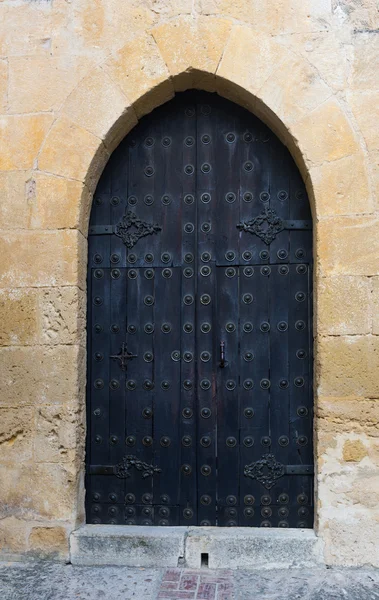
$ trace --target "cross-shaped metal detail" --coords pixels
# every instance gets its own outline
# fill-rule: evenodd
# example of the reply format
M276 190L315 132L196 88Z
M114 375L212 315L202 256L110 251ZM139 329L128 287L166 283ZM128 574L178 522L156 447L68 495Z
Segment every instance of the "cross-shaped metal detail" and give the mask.
M111 359L119 361L119 365L122 370L125 371L127 370L127 361L137 357L138 356L131 353L127 351L127 344L123 341L119 354L110 356Z

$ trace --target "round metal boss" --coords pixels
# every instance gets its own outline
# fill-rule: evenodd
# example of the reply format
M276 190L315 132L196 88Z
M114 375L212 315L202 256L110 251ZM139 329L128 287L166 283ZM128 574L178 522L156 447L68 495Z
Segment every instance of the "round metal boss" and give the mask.
M229 203L234 203L236 199L236 197L235 193L232 192L228 192L225 196L225 200Z
M211 142L211 138L210 135L206 134L204 134L201 138L202 143L205 144L209 144Z
M211 195L208 193L203 193L201 196L201 201L204 203L209 203L211 199Z
M149 206L153 204L154 203L154 199L152 195L150 194L146 194L144 198L144 203Z
M154 329L154 325L151 323L146 323L144 327L144 329L145 333L149 334L153 333ZM133 325L132 327L134 327Z
M184 200L185 204L190 205L194 203L194 196L190 194L186 194L188 195L185 195Z
M253 446L254 442L254 438L250 436L246 436L243 440L243 445L248 448Z
M211 438L208 436L203 436L200 440L200 442L201 446L205 447L209 447L211 444Z
M201 327L200 328L203 334L204 333L209 333L211 330L211 325L208 323L202 323Z

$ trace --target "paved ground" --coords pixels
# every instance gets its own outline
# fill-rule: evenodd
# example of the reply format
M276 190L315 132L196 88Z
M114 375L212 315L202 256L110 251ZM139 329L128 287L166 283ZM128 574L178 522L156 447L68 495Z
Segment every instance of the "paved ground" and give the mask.
M31 564L13 563L0 563L0 600L203 600L379 600L379 570L369 569L338 569L255 571L212 571L205 569L198 571L183 569L145 569L113 567L74 567L70 565L54 564L44 562Z

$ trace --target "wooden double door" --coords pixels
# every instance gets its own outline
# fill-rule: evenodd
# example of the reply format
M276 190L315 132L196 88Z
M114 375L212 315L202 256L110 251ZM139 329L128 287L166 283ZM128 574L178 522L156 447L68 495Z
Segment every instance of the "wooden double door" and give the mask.
M88 411L86 496L87 522L134 525L193 525L299 527L313 527L312 354L312 224L308 199L303 182L289 152L264 124L245 110L213 94L187 91L141 120L112 155L95 192L89 234L88 301Z

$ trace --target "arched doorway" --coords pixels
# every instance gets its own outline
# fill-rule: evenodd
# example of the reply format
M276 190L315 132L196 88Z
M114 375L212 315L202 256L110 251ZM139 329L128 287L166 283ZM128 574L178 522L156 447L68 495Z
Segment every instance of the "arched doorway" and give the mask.
M215 94L193 91L182 93L141 120L112 155L95 192L89 231L87 437L86 509L88 522L147 525L191 525L305 527L313 526L312 359L312 234L310 207L303 182L289 151L257 117Z

